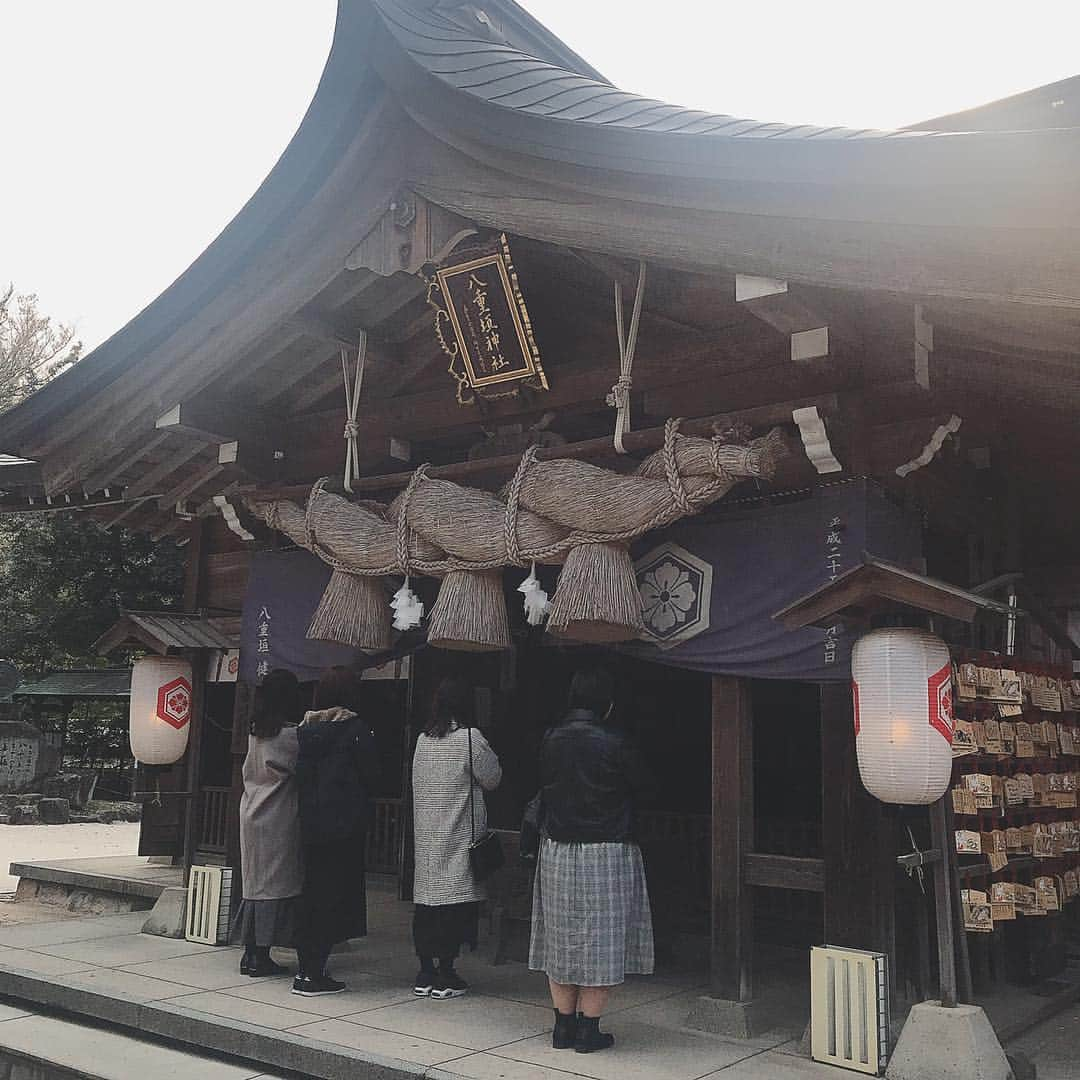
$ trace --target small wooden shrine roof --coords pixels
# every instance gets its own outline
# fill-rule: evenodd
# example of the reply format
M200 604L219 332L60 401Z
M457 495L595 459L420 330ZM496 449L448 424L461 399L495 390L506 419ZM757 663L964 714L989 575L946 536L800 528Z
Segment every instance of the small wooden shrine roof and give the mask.
M122 645L132 643L143 646L163 655L194 649L236 649L239 645L235 618L216 618L197 613L147 612L124 612L121 617L94 645L95 652L106 655Z
M77 670L51 672L36 682L20 684L10 695L14 701L45 698L72 699L113 699L130 697L131 672L129 668L115 669Z
M884 561L866 558L862 564L841 574L834 580L776 613L774 617L793 629L807 626L828 627L839 617L865 621L878 611L900 607L932 613L971 623L980 612L1004 616L1024 614L1020 610L978 594Z

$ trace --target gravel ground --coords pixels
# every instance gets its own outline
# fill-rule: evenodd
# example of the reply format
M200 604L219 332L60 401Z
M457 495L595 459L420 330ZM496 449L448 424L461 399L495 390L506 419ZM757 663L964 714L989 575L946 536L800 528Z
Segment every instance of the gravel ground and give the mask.
M0 894L13 893L18 879L7 874L10 862L28 860L45 861L103 856L137 855L139 823L108 824L30 825L22 826L0 825Z

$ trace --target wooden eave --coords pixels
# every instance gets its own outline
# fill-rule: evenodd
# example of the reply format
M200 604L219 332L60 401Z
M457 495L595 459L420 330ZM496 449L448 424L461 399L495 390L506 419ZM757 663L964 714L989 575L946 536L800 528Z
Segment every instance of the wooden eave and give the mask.
M655 282L689 270L728 306L717 335L674 323L651 296L642 334L655 333L670 373L649 368L637 375L643 421L833 394L856 383L863 363L882 387L897 379L898 391L873 407L886 417L912 386L909 361L893 334L920 300L937 328L945 397L994 397L1002 386L1065 418L1080 392L1075 345L1080 327L1080 136L1076 130L943 135L789 127L687 110L619 92L509 0L487 0L488 32L466 7L449 15L420 0L340 0L334 45L309 112L275 168L230 225L173 285L104 345L0 421L0 447L40 462L40 492L94 507L129 495L110 520L150 530L182 531L174 503L198 515L208 499L241 479L239 467L218 468L219 445L239 432L284 435L301 447L340 452L340 378L339 348L361 326L373 332L362 428L367 436L442 437L437 405L450 399L414 271L422 259L474 226L504 230L552 258L591 252L620 274L647 256ZM778 364L772 354L787 341L733 305L734 273L782 277L826 310L862 313L863 322L828 364ZM219 430L157 423L179 404L226 402L236 415ZM576 393L603 416L606 372L568 371L550 400ZM414 197L423 223L403 232L392 208ZM707 361L720 403L698 401L695 376ZM486 419L513 420L529 410L518 403L498 404ZM457 412L450 421L466 435L479 427L478 412ZM599 273L595 295L610 320L610 279ZM885 314L892 320L875 341L865 327ZM943 411L919 392L917 415Z
M198 613L132 611L122 613L120 619L93 644L94 651L105 656L125 644L143 647L161 655L170 655L195 650L233 649L238 647L238 620L234 618L215 618Z
M980 612L1003 616L1018 615L1025 613L975 593L880 560L866 558L862 564L840 575L833 581L777 612L774 617L791 630L811 626L827 628L839 617L865 623L878 611L890 611L900 608L935 614L970 623Z
M380 16L370 60L412 116L437 140L457 152L417 154L412 163L415 186L428 198L468 218L531 236L631 257L643 250L688 266L731 269L830 287L1070 307L1080 306L1080 258L1074 232L1080 224L1080 129L952 133L858 131L763 123L679 108L631 95L500 45L471 37L438 14L399 0L371 0Z

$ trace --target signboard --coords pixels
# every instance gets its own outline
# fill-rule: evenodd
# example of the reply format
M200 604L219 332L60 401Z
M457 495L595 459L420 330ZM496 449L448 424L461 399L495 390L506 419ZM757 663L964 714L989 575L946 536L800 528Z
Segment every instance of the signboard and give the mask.
M33 790L33 783L58 763L55 753L42 752L45 740L40 732L30 724L17 721L0 721L0 793L6 793Z
M470 405L476 396L495 397L516 392L519 384L526 382L540 390L548 387L505 235L501 235L494 250L474 251L462 262L437 269L429 282L428 300L436 310L435 329L441 346L450 358L449 372L458 382L458 401Z
M360 657L359 649L307 638L307 628L331 575L331 568L306 550L253 553L243 607L239 675L247 683L255 685L272 669L281 668L291 671L303 682L317 680L327 668L337 665L352 666Z

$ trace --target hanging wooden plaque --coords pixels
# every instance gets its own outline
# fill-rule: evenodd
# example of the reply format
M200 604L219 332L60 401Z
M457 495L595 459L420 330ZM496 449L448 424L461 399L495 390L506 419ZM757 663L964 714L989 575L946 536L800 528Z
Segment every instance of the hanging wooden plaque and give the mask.
M516 393L522 384L546 390L548 386L525 303L511 258L507 237L501 234L495 246L471 251L461 262L437 268L428 280L428 300L436 310L435 327L440 344L450 358L449 372L458 383L458 401L470 405L477 395L490 398Z

